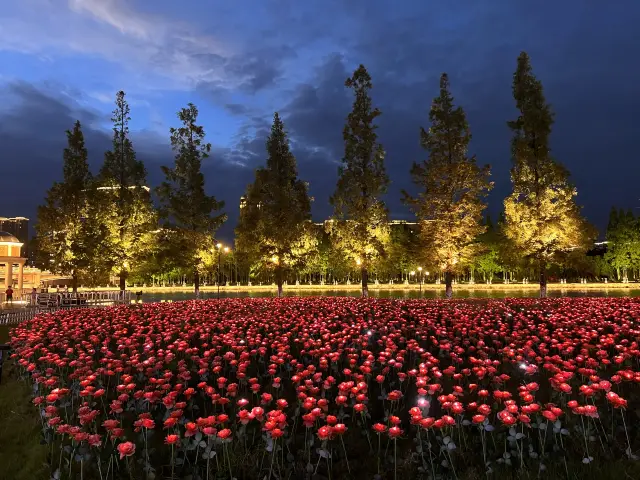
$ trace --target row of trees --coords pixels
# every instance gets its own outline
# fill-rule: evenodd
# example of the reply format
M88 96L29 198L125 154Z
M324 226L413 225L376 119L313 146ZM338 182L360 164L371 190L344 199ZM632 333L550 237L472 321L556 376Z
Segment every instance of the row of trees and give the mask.
M570 182L568 171L551 156L548 144L554 117L544 97L542 84L533 74L528 55L524 52L519 56L513 80L513 95L520 115L508 124L512 132L512 193L504 202L503 236L521 256L535 262L539 276L540 296L546 296L546 274L549 264L572 252L585 252L596 234L581 216L575 201L576 189ZM447 75L443 74L440 80L440 93L433 101L429 115L430 127L421 129L421 144L429 154L424 161L413 165L411 175L418 194L403 193L403 200L417 216L421 249L416 253L421 262L433 265L444 273L447 298L451 297L453 275L462 270L472 268L481 253L482 244L478 238L489 233L483 221L486 197L492 186L489 165L480 166L468 152L471 133L463 108L455 105ZM353 91L354 103L343 131L345 151L335 192L331 198L334 214L326 229L336 247L359 266L363 297L367 295L369 272L390 253L390 229L387 209L382 199L390 181L384 167L385 153L377 138L375 120L382 113L372 105L370 93L373 82L362 64L344 84ZM287 265L292 266L317 246L306 238L312 238L308 200L301 201L297 198L304 195L304 186L297 180L294 161L277 115L268 145L277 144L278 148L268 147L269 157L266 169L258 170L255 183L247 189L247 207L243 209L237 233L239 245L261 245L261 250L254 252L265 261L272 257L277 271ZM297 191L283 185L301 185ZM278 166L287 164L288 168L281 171Z
M155 209L146 180L146 171L142 162L137 159L129 134L130 108L125 98L125 92L117 92L113 117L113 146L104 155L104 162L97 176L93 176L89 169L87 151L79 120L67 134L68 147L64 150L63 181L54 183L48 192L44 205L39 207L36 228L36 246L38 264L54 272L71 276L73 288L76 292L80 276L86 283L116 274L121 289L126 288L126 280L132 270L149 268L148 258L154 258L156 264L165 262L192 270L197 294L199 266L203 249L212 246L214 232L226 219L226 215L217 213L224 205L205 193L201 162L208 157L211 147L205 140L204 128L197 124L198 110L191 104L177 112L181 125L170 130L175 159L173 167L162 167L166 179L157 190L161 208Z
M410 168L415 192L403 192L403 200L416 216L418 228L415 236L392 231L383 197L390 183L385 168L385 152L378 140L375 120L382 114L371 101L372 80L362 64L344 84L353 92L354 103L343 130L344 152L335 191L330 200L335 212L319 231L312 221L308 184L298 178L297 165L282 121L276 112L267 144L266 165L256 170L254 182L248 186L236 231L235 264L258 275L272 274L280 295L286 278L319 272L323 279L356 271L366 297L371 273L393 278L411 265L422 265L443 274L447 297L451 296L454 276L479 272L490 277L497 272L534 268L539 276L540 296L546 296L547 268L565 263L571 258L583 258L596 233L581 216L575 201L576 190L569 180L569 173L550 155L549 142L553 118L541 85L532 72L528 54L520 54L513 80L513 94L519 116L508 124L512 132L512 192L504 202L504 213L495 229L484 216L487 195L492 187L489 165L480 165L468 151L471 133L463 108L455 104L446 73L441 76L439 94L430 106L429 127L420 129L420 141L428 157ZM175 153L174 168L163 167L166 180L157 190L161 208L155 211L145 184L145 169L136 158L128 133L129 108L121 91L116 98L113 150L105 154L105 164L96 179L89 172L79 122L68 135L63 182L54 184L40 213L37 228L40 252L52 270L73 276L111 271L119 276L121 289L132 271L142 278L171 270L189 273L198 293L199 277L220 264L220 249L216 249L215 232L227 217L220 212L224 204L205 194L201 163L211 152L202 127L197 125L197 109L191 104L177 114L182 126L171 130L171 143Z

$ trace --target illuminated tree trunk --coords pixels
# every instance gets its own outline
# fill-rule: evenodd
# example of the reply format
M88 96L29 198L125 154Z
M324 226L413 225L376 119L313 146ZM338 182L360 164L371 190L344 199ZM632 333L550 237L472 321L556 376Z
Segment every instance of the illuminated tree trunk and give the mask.
M362 267L361 270L361 277L362 293L362 297L364 298L368 297L368 272L366 268L367 267Z
M122 291L126 290L126 283L127 273L124 269L119 272L119 289Z
M547 290L546 267L546 262L543 260L539 260L539 272L540 294L540 298L546 298L547 294Z
M74 294L77 293L78 285L78 275L76 270L75 269L72 273L72 291Z
M275 274L277 287L277 295L280 299L283 295L283 283L282 266L278 265L275 270Z
M194 290L196 298L199 298L199 290L200 282L199 273L196 266L196 268L194 268Z
M447 270L445 273L445 295L447 299L451 299L453 294L452 285L453 273Z

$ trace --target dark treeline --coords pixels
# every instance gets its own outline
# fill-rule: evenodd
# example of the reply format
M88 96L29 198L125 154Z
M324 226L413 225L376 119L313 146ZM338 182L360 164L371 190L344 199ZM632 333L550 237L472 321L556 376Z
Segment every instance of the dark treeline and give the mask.
M415 222L391 222L383 198L390 183L385 167L385 150L378 140L376 120L382 113L371 101L372 78L362 64L345 83L354 100L343 129L344 150L335 191L330 199L334 212L330 219L318 225L312 222L308 183L298 177L297 166L282 119L276 112L266 147L266 159L242 198L234 246L224 246L216 240L216 231L227 220L223 203L206 194L201 165L211 149L193 103L178 111L178 126L169 131L175 157L173 166L162 167L166 180L153 191L146 186L146 168L136 157L128 127L130 109L123 92L117 92L113 117L113 145L96 176L89 170L80 121L67 133L68 145L64 151L63 181L54 183L39 210L35 242L39 266L72 278L73 286L115 283L123 289L130 283L153 285L193 284L197 295L200 283L276 283L280 294L285 283L360 283L365 297L371 282L442 282L449 297L456 282L539 282L541 297L546 295L547 279L608 278L624 281L640 275L640 221L630 213L613 211L607 233L607 253L592 250L596 232L581 215L568 171L551 155L549 143L554 117L540 82L533 73L528 55L523 52L519 57L511 86L518 117L505 120L512 133L512 192L505 200L500 218L491 220L485 213L487 196L493 186L490 166L480 162L468 149L472 134L463 108L456 104L446 73L441 76L439 89L419 134L425 158L413 164L409 172L417 193L402 192L402 200L415 216Z

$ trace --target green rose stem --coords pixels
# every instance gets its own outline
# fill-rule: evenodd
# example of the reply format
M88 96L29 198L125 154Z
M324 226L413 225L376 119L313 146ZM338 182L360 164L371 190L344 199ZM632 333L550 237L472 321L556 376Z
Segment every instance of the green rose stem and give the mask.
M583 436L585 443L586 453L586 457L588 461L589 459L589 451L588 447L586 431L584 423L583 416L580 416L582 425L583 432Z
M340 435L340 439L342 444L343 450L345 454L345 459L346 461L349 474L351 473L346 449L342 435Z
M271 479L272 472L273 468L273 464L276 453L276 448L277 440L273 440L273 445L271 453L271 461L268 479L269 480ZM316 469L317 471L317 467L316 465Z
M171 480L173 480L174 476L174 468L175 464L174 459L174 445L172 442L171 449Z
M394 480L397 480L397 442L395 438L394 439Z
M378 432L378 442L377 461L377 465L378 475L380 475L380 454L381 444L380 446L381 440L381 436Z
M621 409L621 414L625 431L626 438L628 443L628 447L627 452L626 452L628 456L631 456L631 447L625 420L624 409Z
M230 479L233 480L233 476L232 474L230 457L228 451L226 444L225 442L223 445L223 454L225 454L227 459L230 476Z

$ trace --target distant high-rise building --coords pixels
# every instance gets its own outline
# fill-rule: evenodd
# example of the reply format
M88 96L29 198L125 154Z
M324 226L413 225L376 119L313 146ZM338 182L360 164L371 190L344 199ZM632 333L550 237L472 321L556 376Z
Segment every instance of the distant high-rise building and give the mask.
M28 239L28 225L29 219L24 217L15 217L11 218L5 217L0 217L0 231L4 231L10 233L16 237L22 242L26 242Z
M29 246L29 219L24 217L15 217L11 218L5 217L0 217L0 232L6 232L16 237L21 242L24 244L22 248L22 255L28 258L29 254L28 244Z

